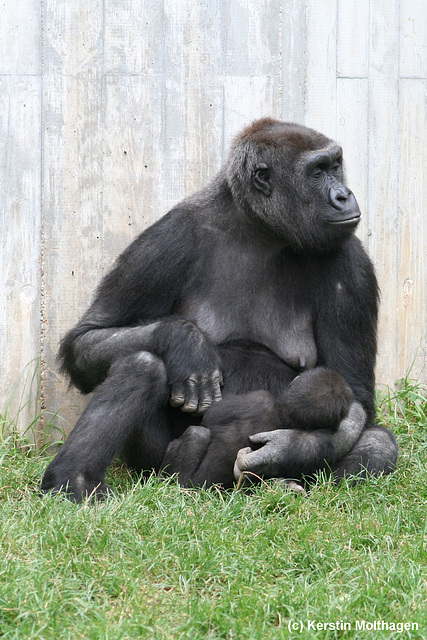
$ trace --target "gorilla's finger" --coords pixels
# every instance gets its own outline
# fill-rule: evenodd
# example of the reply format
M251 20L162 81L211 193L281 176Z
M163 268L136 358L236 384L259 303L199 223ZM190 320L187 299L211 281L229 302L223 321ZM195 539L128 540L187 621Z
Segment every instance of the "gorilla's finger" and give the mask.
M256 473L259 468L266 463L266 457L269 462L269 457L262 448L254 451L248 447L244 448L239 450L237 454L236 461L237 468L241 469L241 472L250 470Z
M223 379L221 371L217 370L214 375L212 379L212 402L216 402L222 399L221 387L223 386Z
M366 420L366 413L360 403L356 401L354 401L351 406L347 417L341 421L338 428L331 437L335 453L335 458L338 459L342 457L350 451L359 439L363 430Z
M244 455L249 453L252 451L250 447L246 447L238 451L237 457L234 463L233 472L234 477L237 483L237 481L239 481L241 474L242 476L243 471L241 467L241 461Z
M192 413L197 411L199 403L198 385L194 378L189 378L185 384L185 402L181 409L184 412Z
M271 440L271 436L272 432L268 432L261 432L254 434L250 436L249 437L250 442L257 445L263 445L267 443Z
M359 402L355 401L351 404L347 418L349 420L351 420L357 424L364 425L366 418L366 413L362 406Z
M175 407L179 407L183 405L185 401L184 386L182 383L176 383L172 388L170 399L169 401L171 406Z
M202 415L209 407L212 403L212 393L210 381L207 377L203 377L202 380L198 408L195 415Z
M211 378L205 377L202 378L200 395L199 403L196 415L202 415L214 403L222 399L220 380L220 372L217 370Z

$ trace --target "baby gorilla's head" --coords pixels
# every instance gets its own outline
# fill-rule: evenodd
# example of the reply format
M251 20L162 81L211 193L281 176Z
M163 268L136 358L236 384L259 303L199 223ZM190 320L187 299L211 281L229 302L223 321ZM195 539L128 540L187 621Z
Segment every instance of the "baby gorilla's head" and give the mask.
M311 430L325 428L336 429L341 421L347 416L350 406L354 399L353 393L342 376L336 372L322 367L318 367L304 372L294 379L283 395L283 404L289 426L295 428Z

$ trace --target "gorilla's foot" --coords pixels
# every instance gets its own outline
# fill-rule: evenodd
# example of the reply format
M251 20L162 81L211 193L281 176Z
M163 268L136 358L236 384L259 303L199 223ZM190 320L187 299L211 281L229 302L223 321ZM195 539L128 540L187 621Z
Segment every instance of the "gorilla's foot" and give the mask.
M294 480L290 479L282 478L273 478L272 481L277 484L285 490L291 491L305 496L307 494L303 486Z
M108 497L114 495L113 490L102 481L97 482L85 477L83 473L79 473L63 482L55 480L46 473L42 481L41 490L44 494L50 491L54 493L60 493L73 502L80 503L88 501L103 501Z
M198 486L196 474L200 464L204 457L208 448L211 438L211 434L208 428L200 426L191 426L186 429L181 437L170 442L161 465L160 473L164 473L168 475L178 474L178 480L180 485L185 487Z

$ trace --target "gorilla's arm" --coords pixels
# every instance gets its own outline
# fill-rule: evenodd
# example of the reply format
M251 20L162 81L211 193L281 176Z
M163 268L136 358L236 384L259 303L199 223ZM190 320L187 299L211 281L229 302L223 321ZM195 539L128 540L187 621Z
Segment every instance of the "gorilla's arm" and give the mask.
M355 397L363 406L367 415L367 425L375 419L375 377L374 372L377 347L377 324L379 291L372 263L363 250L359 239L352 237L335 254L335 259L330 258L327 265L323 265L323 274L319 292L319 298L316 322L316 341L318 352L318 363L341 374L349 385ZM329 304L322 304L322 300L327 300Z
M171 389L171 404L182 407L184 411L203 411L213 402L221 397L220 387L221 377L217 350L196 326L187 320L173 315L174 307L189 288L200 267L197 256L204 255L197 247L196 227L187 211L174 210L141 234L119 258L114 268L102 281L92 304L80 323L65 336L61 344L59 356L63 369L80 390L87 393L104 380L112 363L118 358L140 351L148 351L161 357L165 364Z
M280 429L268 432L257 433L250 437L251 445L262 447L254 450L248 447L241 449L238 453L234 468L234 475L237 482L243 472L248 471L264 477L275 477L298 478L302 475L310 474L323 467L326 461L330 466L344 456L357 442L363 430L366 418L366 414L359 402L353 402L347 417L342 420L336 431L323 429L310 432L291 429Z

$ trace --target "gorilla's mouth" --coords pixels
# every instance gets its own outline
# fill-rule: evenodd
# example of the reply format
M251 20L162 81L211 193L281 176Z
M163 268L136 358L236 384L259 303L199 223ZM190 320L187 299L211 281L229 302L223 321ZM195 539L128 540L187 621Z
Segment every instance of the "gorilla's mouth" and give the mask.
M335 226L351 226L356 225L359 221L361 217L360 213L359 212L355 212L344 218L336 219L332 220L328 220L328 223Z

